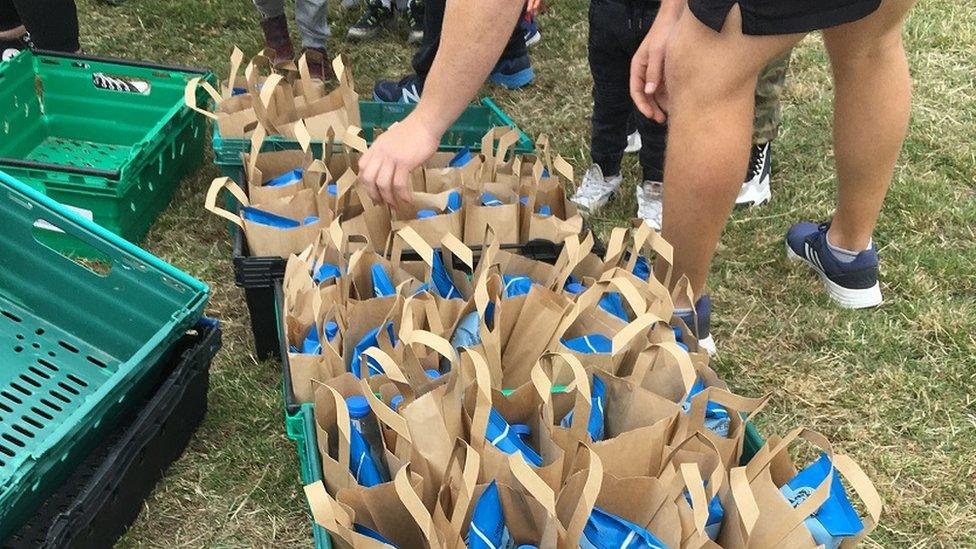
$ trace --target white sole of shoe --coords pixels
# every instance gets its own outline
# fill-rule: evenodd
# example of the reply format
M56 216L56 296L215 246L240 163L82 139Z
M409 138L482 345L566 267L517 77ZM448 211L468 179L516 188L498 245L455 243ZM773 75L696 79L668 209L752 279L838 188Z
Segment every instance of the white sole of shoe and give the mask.
M717 349L716 344L712 336L710 335L704 339L698 341L699 347L707 352L710 357L715 357L717 354Z
M537 44L541 41L542 37L541 38L541 33L537 33L533 35L527 40L526 41L526 45L527 47L531 47Z
M794 252L787 242L785 246L788 260L795 262L802 262L818 274L829 297L842 308L853 309L861 309L877 307L883 303L883 299L880 287L880 283L876 283L873 287L865 289L851 289L845 288L833 282L812 263Z
M769 202L771 199L771 177L767 176L757 185L748 184L746 190L737 197L736 201L736 205L743 205L748 204L752 206L759 206Z

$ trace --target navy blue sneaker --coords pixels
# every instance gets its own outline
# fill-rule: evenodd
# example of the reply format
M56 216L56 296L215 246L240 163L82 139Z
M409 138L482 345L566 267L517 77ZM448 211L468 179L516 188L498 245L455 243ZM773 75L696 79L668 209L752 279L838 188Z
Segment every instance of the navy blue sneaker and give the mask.
M518 27L523 34L525 43L527 47L532 47L541 41L542 36L535 18L532 14L526 13L520 18Z
M830 226L829 222L818 224L807 222L802 222L791 226L786 237L786 248L788 260L803 262L818 273L829 296L842 307L856 309L879 306L883 301L878 278L878 255L874 247L859 253L851 263L841 263L827 245L827 232Z
M386 80L381 80L376 83L374 87L373 96L374 101L393 103L398 103L415 104L419 102L422 91L422 86L416 75L408 75L397 82Z
M528 85L534 80L535 74L528 53L520 57L509 59L500 59L489 76L489 80L494 83L509 89L519 89Z
M695 312L677 312L675 313L689 328L698 339L699 347L704 350L711 356L716 355L716 345L713 338L710 333L711 304L709 295L703 295L695 304ZM697 316L697 324L695 321Z

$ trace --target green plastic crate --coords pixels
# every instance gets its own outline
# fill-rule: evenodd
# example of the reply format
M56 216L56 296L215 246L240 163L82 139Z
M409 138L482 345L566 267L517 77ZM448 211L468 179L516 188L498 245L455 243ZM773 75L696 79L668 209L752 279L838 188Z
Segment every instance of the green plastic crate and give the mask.
M206 138L206 120L185 106L183 95L187 80L200 76L212 82L215 76L206 71L75 55L24 52L0 64L0 169L131 242L140 242L160 212L167 207L182 179L201 165ZM87 248L71 249L72 241L54 230L42 235L46 243L79 256L93 252ZM208 101L201 91L200 103Z
M302 404L299 410L293 414L285 413L285 419L287 436L296 443L300 467L300 474L303 485L322 480L322 466L317 444L317 438L314 415L315 411L314 404ZM752 423L747 423L743 450L742 463L748 462L765 443L763 438ZM331 539L327 531L312 520L313 539L316 549L332 549Z
M85 456L146 393L161 376L159 365L175 341L201 317L210 290L202 283L60 205L30 187L0 172L0 214L5 226L0 233L0 337L4 342L0 347L0 542L17 529ZM101 261L84 261L61 254L35 238L35 223L39 221L58 228L66 235L99 252Z
M441 143L440 151L455 151L467 147L480 151L482 137L493 127L505 127L518 128L508 115L489 98L483 98L480 105L470 105L445 134ZM212 141L216 164L223 175L239 183L244 181L242 153L250 152L250 139L238 138L222 138L215 123ZM416 106L407 104L361 101L360 107L364 138L372 144L376 128L387 128L405 118ZM262 152L300 149L298 142L279 136L269 136L262 145ZM521 136L515 147L516 153L531 154L534 150L534 143L525 133L519 130ZM312 147L314 156L321 157L322 142L313 142Z

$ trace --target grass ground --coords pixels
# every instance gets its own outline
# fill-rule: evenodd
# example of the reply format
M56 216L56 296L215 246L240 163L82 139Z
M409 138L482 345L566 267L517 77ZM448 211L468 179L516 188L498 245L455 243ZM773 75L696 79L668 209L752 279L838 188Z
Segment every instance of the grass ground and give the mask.
M725 235L711 282L717 310L714 331L723 351L716 367L741 394L775 393L773 403L758 421L761 431L772 434L802 424L827 433L838 448L855 456L875 481L887 504L882 523L868 545L891 547L976 547L976 228L976 72L976 4L954 0L926 0L917 7L906 32L916 87L913 124L878 231L886 305L872 312L846 312L831 306L810 274L792 269L783 258L781 238L793 220L828 216L833 197L830 144L831 88L824 52L816 39L807 40L796 52L784 111L785 125L774 149L774 201L765 208L736 212ZM147 248L212 285L210 313L223 321L226 345L213 366L210 413L183 458L172 467L121 544L125 546L308 546L311 533L300 490L294 447L284 436L278 372L274 364L255 362L241 291L233 286L229 243L222 224L202 210L204 187L217 172L210 165L188 181L148 239ZM226 58L235 44L250 53L260 48L256 14L247 0L128 0L120 7L79 0L84 47L88 52L214 68L226 77ZM532 53L539 77L532 87L516 94L488 90L527 131L552 135L555 149L585 170L587 155L590 80L586 60L586 2L565 0L540 19L545 39ZM401 31L364 46L333 39L334 51L350 55L361 92L369 90L374 79L404 73L413 48L406 45ZM629 217L636 210L632 191L594 220L600 230ZM335 36L342 37L356 15L333 9ZM626 167L630 188L637 171L631 158Z

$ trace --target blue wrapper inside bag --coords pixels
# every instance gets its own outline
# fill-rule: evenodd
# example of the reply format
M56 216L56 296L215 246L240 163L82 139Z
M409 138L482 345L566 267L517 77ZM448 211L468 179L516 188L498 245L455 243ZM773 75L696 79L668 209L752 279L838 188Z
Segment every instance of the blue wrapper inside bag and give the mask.
M440 254L435 252L433 257L432 274L432 282L440 297L446 299L458 299L463 297L451 278Z
M592 376L591 391L591 410L587 428L589 434L594 442L602 440L605 433L604 421L605 415L606 388L604 382L596 375ZM560 425L565 428L570 428L573 420L574 412L572 410L561 420Z
M724 517L724 510L719 496L715 495L709 503L708 508L708 513L705 526L705 533L713 542L717 537L721 530L722 524ZM693 505L690 494L686 489L684 496L689 505Z
M560 339L563 344L572 350L580 353L593 354L604 354L612 352L612 340L603 334L591 334L568 339Z
M649 531L618 516L614 515L595 506L586 524L579 546L582 549L667 549L666 545Z
M354 353L350 363L350 371L358 377L361 377L361 355L366 349L379 346L378 341L378 335L381 327L376 327L367 332L354 347ZM384 372L381 366L372 358L368 358L367 363L369 376L383 374ZM385 328L392 344L396 345L397 341L392 322L387 322Z
M607 292L601 298L599 304L601 309L627 322L631 320L628 315L623 303L621 294L614 292ZM586 286L579 281L575 276L570 275L564 285L564 290L572 294L577 295L582 293L586 290Z
M467 538L467 545L469 549L513 549L515 544L505 523L504 512L496 483L492 481L484 490L473 510Z
M480 324L481 320L478 311L472 311L464 316L458 323L451 338L451 344L455 349L468 348L473 348L481 343ZM486 308L486 323L489 327L493 326L493 322L494 302L489 302Z
M383 536L374 530L360 524L354 522L353 527L355 532L360 534L391 546L391 547L395 547L392 543Z
M468 164L473 158L472 152L469 147L464 147L454 155L454 156L449 162L448 166L451 168L461 168Z
M301 168L297 168L277 176L265 182L263 186L270 187L281 187L294 184L302 181L304 170Z
M503 275L503 284L504 282L503 295L504 298L511 298L521 295L525 295L529 293L533 283L532 279L526 276L508 275Z
M371 276L372 280L374 297L386 297L395 295L396 291L392 281L381 264L374 264L371 268Z
M490 193L484 192L481 196L481 201L483 206L493 207L494 206L501 206L505 205L505 203Z
M709 400L706 405L705 420L705 426L719 436L724 438L728 437L730 425L730 419L728 411L722 406ZM691 410L691 404L693 397L706 389L703 381L699 378L692 387L682 405L684 412L687 413Z
M529 463L537 467L542 465L542 459L536 451L525 443L516 433L511 426L498 411L492 408L489 415L489 420L485 438L493 445L506 454L512 455L519 453Z
M255 223L281 229L290 229L317 222L320 219L316 216L309 216L300 221L268 212L254 207L244 207L241 211L244 219Z
M633 269L632 274L645 281L648 281L650 276L650 262L645 256L638 256Z
M817 544L829 549L837 549L845 539L855 536L863 530L864 526L857 512L849 500L838 473L834 471L828 498L818 510L803 522ZM791 480L779 489L788 502L795 508L808 498L831 472L832 464L828 455L824 452L816 461L801 471Z
M339 267L333 264L327 263L313 267L313 280L317 285L327 280L340 277L342 273Z

